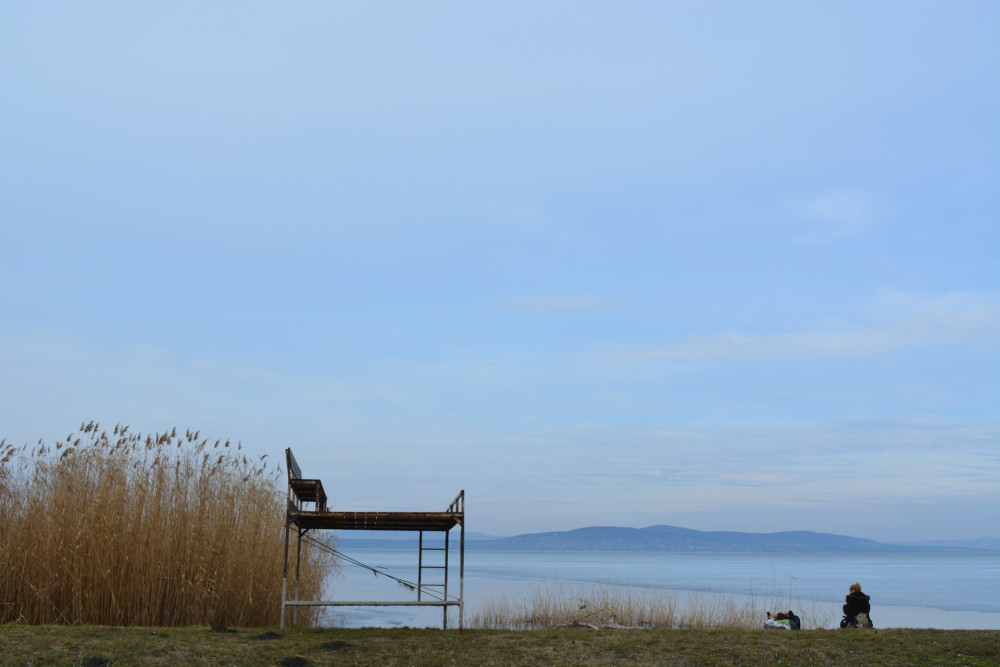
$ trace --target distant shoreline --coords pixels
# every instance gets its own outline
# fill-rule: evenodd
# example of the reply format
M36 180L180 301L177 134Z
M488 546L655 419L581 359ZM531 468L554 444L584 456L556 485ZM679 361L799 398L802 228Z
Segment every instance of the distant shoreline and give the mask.
M589 527L565 531L525 534L505 538L465 537L466 550L575 552L748 553L764 554L811 553L931 554L1000 555L1000 549L942 544L909 544L887 543L861 538L807 531L796 531L773 533L751 533L724 531L708 532L663 525L639 529L618 527ZM390 534L380 531L377 537L361 531L338 534L340 545L361 548L404 549L417 548L418 538L415 533ZM455 531L449 538L453 548L458 547ZM439 536L425 535L425 539L444 539ZM992 546L993 540L984 542Z

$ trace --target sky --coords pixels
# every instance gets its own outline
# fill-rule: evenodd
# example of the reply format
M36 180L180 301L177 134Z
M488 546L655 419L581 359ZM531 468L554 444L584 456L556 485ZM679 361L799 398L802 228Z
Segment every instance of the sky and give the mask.
M995 1L665 2L40 2L0 3L0 437L15 444L58 441L90 420L147 433L189 428L279 461L290 446L305 473L322 479L335 510L440 511L464 488L468 529L500 536L599 525L767 532L808 529L884 540L961 539L1000 534L1000 9Z

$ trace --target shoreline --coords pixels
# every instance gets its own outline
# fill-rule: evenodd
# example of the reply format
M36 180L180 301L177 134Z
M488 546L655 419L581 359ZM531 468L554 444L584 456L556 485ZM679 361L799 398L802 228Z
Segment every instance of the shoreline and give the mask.
M968 630L1000 630L1000 609L950 609L911 603L920 598L910 593L922 590L920 582L926 580L923 570L899 570L896 558L890 563L848 561L824 556L794 557L785 562L763 561L748 569L739 557L707 557L711 562L695 571L683 566L693 561L687 556L680 563L630 554L623 559L601 555L594 561L566 563L560 555L548 553L514 552L489 554L500 558L484 562L481 551L471 564L467 558L464 581L465 613L466 621L483 605L500 598L518 601L544 589L565 594L597 588L616 588L644 597L662 594L680 603L722 599L759 610L761 628L768 612L792 608L809 628L839 628L843 599L826 597L840 581L857 570L864 570L877 592L879 578L883 583L882 593L873 595L872 618L877 628ZM330 625L334 616L342 619L341 627L441 627L441 609L407 607L340 607L326 609L324 625ZM373 577L369 571L346 567L327 584L337 600L415 600L415 595L382 577ZM397 575L415 580L415 554L393 550L356 550L352 555ZM761 593L745 590L744 581L761 579L760 567L764 567L769 580ZM927 600L981 604L983 600L965 599L958 593L951 597L929 594ZM458 596L458 577L450 579L449 595ZM457 623L457 613L449 614L449 627ZM788 576L788 583L780 588L775 582ZM891 580L896 590L886 590L883 585ZM895 604L879 603L892 597Z
M947 610L929 607L875 604L871 614L876 629L996 630L1000 630L1000 612L986 612L966 610ZM415 628L440 627L442 612L438 609L407 607L342 607L327 609L320 627L360 628L365 627L410 627ZM842 615L841 603L810 600L781 600L768 596L754 596L733 593L694 591L679 589L654 589L632 586L610 586L616 588L634 589L643 593L662 591L676 596L682 604L687 600L720 598L739 603L752 603L760 609L762 629L769 605L792 609L803 618L814 619L821 616L826 622L808 629L837 629ZM556 582L474 582L465 581L466 619L479 606L494 598L504 597L511 598L526 597L541 589L565 589L569 592L609 586L605 584ZM346 588L342 580L338 587L340 599L352 599L355 590L357 594L353 599L400 599L404 597L381 594L375 591L380 586L386 590L385 581L361 582ZM457 617L449 615L449 628L457 621Z

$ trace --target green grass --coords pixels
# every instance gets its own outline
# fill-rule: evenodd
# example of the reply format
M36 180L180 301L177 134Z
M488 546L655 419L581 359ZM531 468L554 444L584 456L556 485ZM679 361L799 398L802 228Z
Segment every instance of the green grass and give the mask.
M208 627L158 628L116 628L100 626L32 626L12 623L0 627L0 665L242 665L497 665L618 665L651 664L692 665L1000 665L1000 631L920 630L807 630L796 632L753 630L661 630L657 629L597 630L576 627L537 631L401 629L334 629L292 628L281 638L259 639L254 638L276 628L241 629L230 633L213 632Z

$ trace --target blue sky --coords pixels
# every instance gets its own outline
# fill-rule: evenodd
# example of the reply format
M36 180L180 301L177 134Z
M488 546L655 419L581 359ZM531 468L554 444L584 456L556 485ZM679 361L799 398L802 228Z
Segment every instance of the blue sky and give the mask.
M601 525L673 524L704 530L817 530L889 540L996 536L1000 504L1000 8L995 2L870 2L80 3L41 2L0 4L0 262L0 436L14 443L57 440L90 419L147 432L189 427L276 458L291 445L304 469L322 479L339 509L441 510L464 487L473 531L508 534Z

